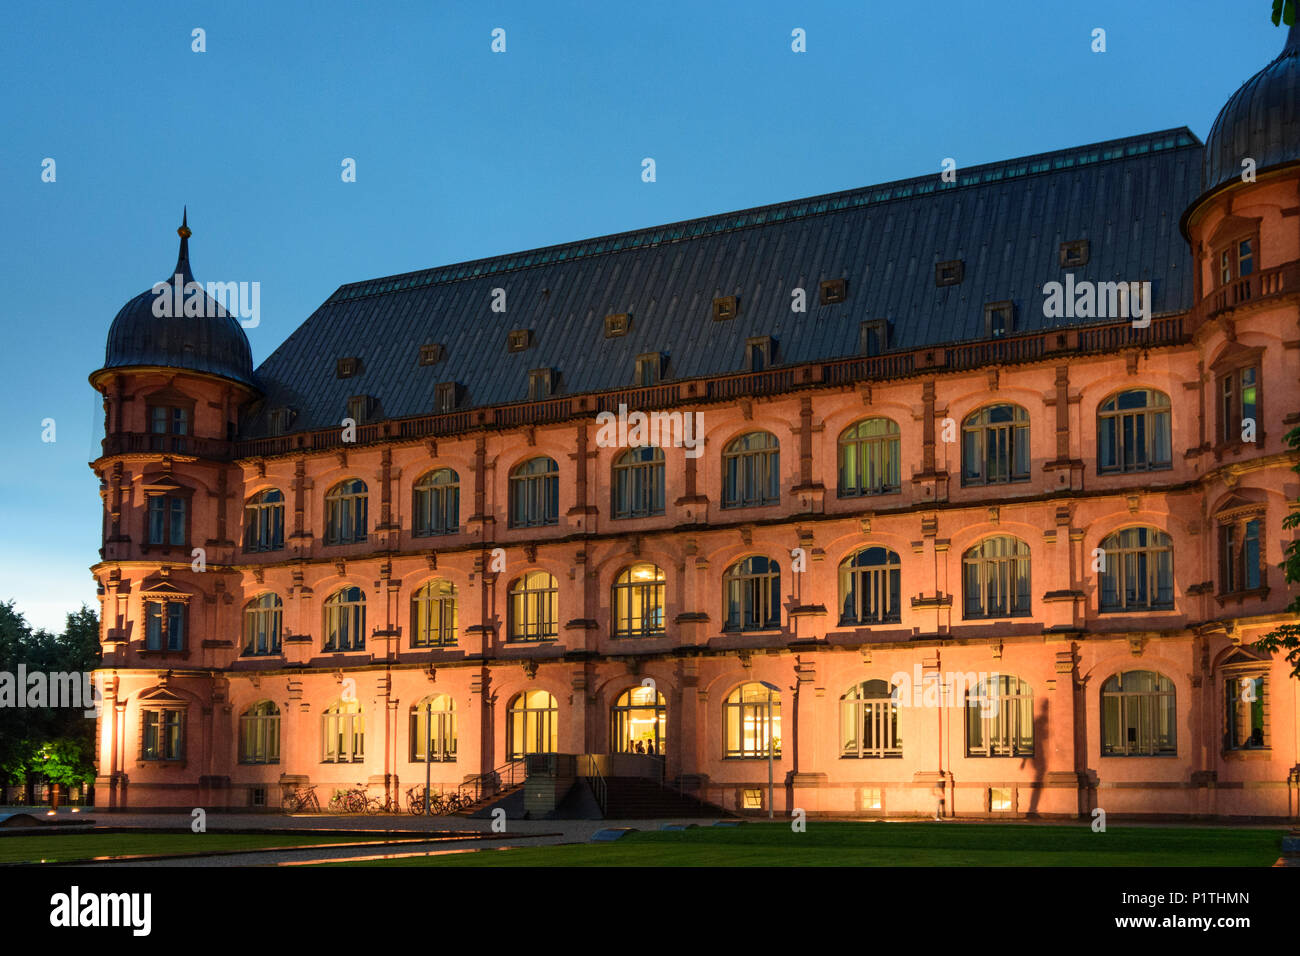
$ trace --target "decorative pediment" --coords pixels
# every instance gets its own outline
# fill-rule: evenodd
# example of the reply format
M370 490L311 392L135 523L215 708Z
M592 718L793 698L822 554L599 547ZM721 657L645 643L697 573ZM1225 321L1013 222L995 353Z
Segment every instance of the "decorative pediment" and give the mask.
M185 591L166 580L143 584L140 593L143 600L155 600L188 602L194 596L189 592Z
M192 489L180 483L169 473L142 477L141 488L148 493L163 494L175 492L189 493Z
M1265 350L1261 347L1250 348L1233 341L1223 349L1210 366L1212 372L1218 373L1258 363Z
M1271 664L1271 658L1256 651L1247 645L1238 645L1230 650L1227 655L1218 664L1218 669L1251 668L1267 667Z
M157 686L141 693L137 699L141 704L162 705L168 705L182 707L188 707L189 703L188 699L179 695L163 686Z

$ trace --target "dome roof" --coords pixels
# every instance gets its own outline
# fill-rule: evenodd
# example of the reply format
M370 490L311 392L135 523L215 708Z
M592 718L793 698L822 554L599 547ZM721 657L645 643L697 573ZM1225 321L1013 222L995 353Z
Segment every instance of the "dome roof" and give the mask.
M188 284L194 282L188 258L188 239L191 234L185 216L178 232L181 238L177 265L165 280L130 300L123 306L111 324L106 347L105 369L147 366L172 367L217 375L248 385L255 385L249 342L240 323L204 291L191 289Z
M1208 193L1240 177L1243 171L1242 162L1247 158L1255 160L1257 172L1300 160L1300 20L1290 27L1285 47L1278 56L1239 88L1219 113L1207 138L1204 153L1202 193Z

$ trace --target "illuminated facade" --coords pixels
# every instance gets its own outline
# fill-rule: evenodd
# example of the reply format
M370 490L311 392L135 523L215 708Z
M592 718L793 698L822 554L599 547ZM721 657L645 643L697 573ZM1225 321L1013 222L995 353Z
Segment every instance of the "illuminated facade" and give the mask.
M426 777L447 788L533 753L640 754L662 760L667 782L730 809L764 806L770 748L778 811L929 816L1138 814L1293 817L1300 811L1300 702L1287 668L1249 645L1286 618L1282 520L1300 501L1285 434L1300 423L1300 64L1295 29L1284 53L1229 101L1204 147L1183 129L965 170L953 184L931 177L343 287L255 372L242 328L230 316L158 319L148 292L126 305L111 328L106 364L90 378L105 399L104 547L94 570L102 595L107 705L100 723L99 803L119 807L277 807L283 787L364 785L399 797ZM1042 287L1068 276L1116 302L1115 281L1149 283L1121 319L1096 307L1048 316ZM659 448L607 423L620 409L662 413ZM1255 109L1287 89L1290 113ZM189 278L187 227L176 272ZM1245 156L1257 162L1254 182L1239 176Z

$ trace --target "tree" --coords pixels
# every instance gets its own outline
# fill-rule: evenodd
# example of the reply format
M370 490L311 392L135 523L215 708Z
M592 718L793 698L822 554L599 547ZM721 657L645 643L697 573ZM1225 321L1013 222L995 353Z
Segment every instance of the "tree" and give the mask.
M1284 660L1293 667L1292 676L1300 680L1300 623L1286 623L1258 640L1253 646L1257 649L1270 655L1284 651ZM1300 582L1300 537L1288 543L1284 553L1285 558L1281 566L1288 584ZM1300 527L1300 511L1292 510L1282 521L1283 530L1291 530ZM1291 447L1300 450L1300 426L1287 434L1286 440ZM1287 611L1300 618L1300 593L1287 606ZM1291 469L1300 475L1300 461Z
M1294 24L1296 16L1296 0L1273 0L1271 20L1276 27L1281 23L1290 26Z

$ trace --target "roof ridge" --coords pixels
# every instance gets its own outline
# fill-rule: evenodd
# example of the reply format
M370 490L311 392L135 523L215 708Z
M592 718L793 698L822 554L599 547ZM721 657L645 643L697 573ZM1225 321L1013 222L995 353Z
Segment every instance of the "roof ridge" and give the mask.
M962 168L955 182L945 183L934 173L678 221L402 273L343 284L321 306L402 291L637 248L677 242L766 224L819 216L849 208L954 189L969 188L1019 177L1047 173L1078 165L1121 160L1149 152L1203 145L1187 125ZM1056 162L1067 158L1077 162Z

